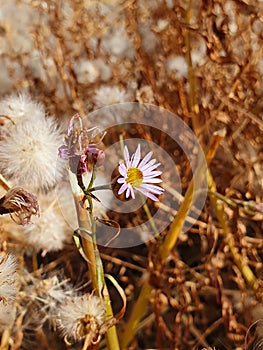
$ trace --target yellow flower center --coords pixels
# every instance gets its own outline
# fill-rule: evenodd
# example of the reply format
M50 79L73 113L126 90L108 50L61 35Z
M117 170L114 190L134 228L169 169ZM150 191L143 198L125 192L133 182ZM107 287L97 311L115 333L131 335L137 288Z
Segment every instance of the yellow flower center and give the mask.
M134 187L140 187L142 183L143 179L143 174L139 169L135 168L129 168L127 172L127 176L126 183L129 184Z

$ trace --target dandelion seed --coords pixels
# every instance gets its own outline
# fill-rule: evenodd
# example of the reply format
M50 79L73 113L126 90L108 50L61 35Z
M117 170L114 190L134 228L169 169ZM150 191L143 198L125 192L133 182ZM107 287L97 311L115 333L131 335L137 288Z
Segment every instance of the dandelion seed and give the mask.
M77 342L88 335L90 344L98 342L100 339L100 328L104 321L105 307L103 301L98 297L93 295L87 294L88 295L77 297L68 297L64 299L64 302L59 309L58 315L58 325L62 332L62 334L67 340Z
M22 188L18 187L19 188L13 188L8 191L5 196L0 199L0 214L10 214L11 218L17 223L21 225L29 224L32 215L39 215L39 208L36 196L28 192Z
M158 201L158 198L154 195L159 195L163 193L164 189L158 186L154 185L154 183L160 183L163 181L158 177L163 173L156 170L160 163L155 164L156 159L151 159L153 153L149 152L141 161L140 143L137 148L135 153L130 157L129 152L127 146L125 146L124 153L124 157L125 163L120 163L118 168L121 176L117 181L118 183L122 184L121 188L119 189L118 194L123 194L126 190L126 198L130 197L135 198L134 189L140 192L154 201Z

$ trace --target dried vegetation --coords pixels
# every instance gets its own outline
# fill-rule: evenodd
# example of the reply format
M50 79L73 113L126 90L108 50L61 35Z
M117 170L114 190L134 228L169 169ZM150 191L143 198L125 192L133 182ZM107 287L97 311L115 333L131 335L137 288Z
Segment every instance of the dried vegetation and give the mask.
M263 106L263 2L254 0L183 1L161 0L90 1L80 0L53 1L27 0L3 0L0 11L0 83L1 100L12 93L27 91L33 99L42 103L48 114L53 115L61 125L77 112L85 116L96 108L113 103L133 101L155 104L175 113L191 127L205 150L214 132L225 127L226 134L211 164L210 168L217 190L222 196L222 202L208 196L204 209L193 227L187 232L180 236L165 265L160 270L155 268L158 247L167 230L156 240L134 248L120 249L100 248L105 270L117 279L126 293L128 304L127 312L118 326L120 338L136 300L146 272L150 274L151 291L149 307L128 349L221 349L261 349L263 308L262 304L263 246L262 234L263 170L262 164ZM0 349L38 349L65 349L66 345L56 331L51 300L58 306L61 294L54 295L56 288L67 297L73 288L61 283L66 277L74 286L83 286L87 281L86 265L70 240L70 231L64 248L56 252L35 251L34 242L29 244L17 232L18 228L4 218L1 222L0 250L18 255L20 282L17 299L17 312L12 327L3 331ZM182 176L183 194L189 183L184 157L177 153L178 169ZM121 308L119 297L113 288L111 292L115 313ZM142 213L130 214L129 224L140 221ZM245 262L254 276L251 280L242 267ZM172 175L165 190L172 196L168 189L174 187ZM0 119L3 126L8 122L7 116ZM78 344L68 348L81 349L82 345ZM173 154L173 148L166 145L167 151ZM113 219L121 221L123 217L114 215ZM81 291L91 291L87 284ZM100 349L106 348L102 340Z

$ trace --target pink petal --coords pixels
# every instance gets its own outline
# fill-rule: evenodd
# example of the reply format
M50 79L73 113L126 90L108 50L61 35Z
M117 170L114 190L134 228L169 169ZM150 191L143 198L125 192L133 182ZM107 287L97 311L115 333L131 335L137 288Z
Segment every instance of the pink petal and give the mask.
M146 189L142 188L138 188L138 192L139 191L145 195L146 196L154 201L158 201L158 198L156 197L148 191Z
M122 163L120 163L118 169L120 174L125 177L127 176L127 170L126 166Z
M126 145L124 148L124 158L127 168L129 167L130 163L130 158L128 148Z
M154 152L149 152L143 159L140 164L138 168L141 170L142 170L142 168L150 159L153 153Z
M154 178L148 177L150 178L145 177L144 179L143 177L143 183L161 183L162 181L163 180L158 178Z
M158 186L146 184L142 184L140 188L143 188L154 193L159 194L163 193L164 191L164 189Z
M155 171L147 172L147 171L143 173L143 176L144 178L148 177L153 178L151 177L156 177L162 174L162 172L160 171Z
M133 167L137 167L138 163L139 164L141 157L140 144L139 144L133 156L132 157L131 165L129 166Z
M125 182L121 187L118 192L118 194L122 194L128 187L128 186Z

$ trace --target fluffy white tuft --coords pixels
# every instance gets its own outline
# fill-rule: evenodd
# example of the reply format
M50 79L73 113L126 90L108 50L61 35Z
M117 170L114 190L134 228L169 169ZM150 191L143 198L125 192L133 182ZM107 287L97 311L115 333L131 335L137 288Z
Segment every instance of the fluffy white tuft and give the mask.
M13 303L8 303L6 304L2 302L0 302L0 332L3 332L5 328L9 327L14 321L15 319L15 308Z
M96 66L93 61L87 60L79 60L74 66L74 70L76 74L78 83L83 84L94 83L97 79L99 75L99 72Z
M39 196L40 210L40 216L33 219L31 224L23 227L23 231L25 235L25 239L26 243L32 246L35 251L43 250L43 255L47 252L60 250L63 248L67 235L68 228L66 223L63 217L60 213L56 204L56 199L54 199L55 193L49 191L49 194L45 196Z
M97 108L98 107L102 107L111 105L119 103L129 102L130 97L128 93L127 93L122 89L118 86L111 86L113 87L107 86L101 86L97 91L94 97L94 102Z
M124 28L118 28L118 30L113 31L110 35L103 38L102 43L102 48L108 53L109 53L118 58L122 58L127 57L131 59L132 59L133 55L133 47L131 42Z
M0 304L3 302L14 300L16 295L16 269L17 265L16 258L12 255L8 255L4 257L0 255Z
M56 181L62 177L63 169L62 163L58 158L57 153L58 148L63 142L63 138L61 132L58 128L53 118L48 118L39 115L36 121L31 115L31 119L26 119L25 121L14 126L7 131L5 137L0 142L0 170L6 177L12 181L13 185L18 185L22 187L28 188L34 191L45 190L55 185Z
M44 108L41 104L36 102L31 99L30 94L22 93L18 95L13 95L9 96L0 102L0 114L6 116L10 117L15 124L16 124L27 119L31 119L36 121L40 116L40 118L45 116L45 112Z
M173 73L172 74L174 75L175 79L179 80L183 78L186 78L188 73L188 68L187 63L184 57L182 56L171 56L168 60L166 64L166 68L169 74Z
M78 297L68 297L64 299L64 302L59 309L58 315L59 315L58 319L61 330L63 335L75 341L79 341L83 337L85 336L85 324L89 324L90 329L94 330L101 326L104 322L105 308L103 301L98 297L90 294L86 294L86 295Z

